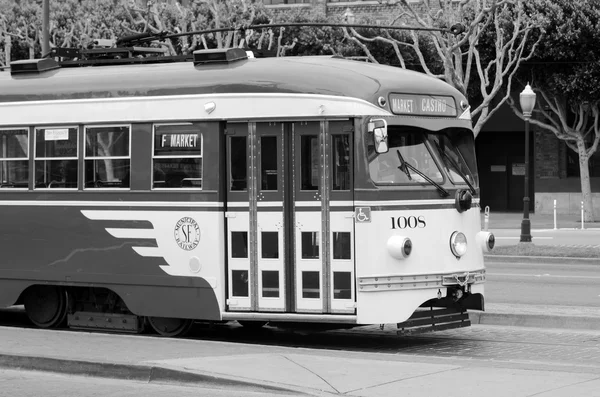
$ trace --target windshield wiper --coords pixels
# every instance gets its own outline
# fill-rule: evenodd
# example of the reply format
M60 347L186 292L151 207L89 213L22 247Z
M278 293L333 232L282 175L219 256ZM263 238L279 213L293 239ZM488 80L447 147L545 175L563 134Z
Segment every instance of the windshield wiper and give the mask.
M406 174L409 180L412 180L411 174L406 165L408 164L404 159L399 150L396 150L398 158L400 162L400 166L398 168Z
M423 178L437 189L444 198L450 195L450 193L440 185L434 181L424 173L404 160L398 148L396 151L400 162L400 166L398 167L401 171L405 172L409 179L409 180L413 180L410 175L409 169L416 173Z
M456 172L464 181L469 187L471 194L475 195L476 191L473 185L469 182L467 177L460 169L458 165L451 156L449 156L446 152L442 150L438 142L436 141L435 140L435 144L438 150L451 164L454 168Z

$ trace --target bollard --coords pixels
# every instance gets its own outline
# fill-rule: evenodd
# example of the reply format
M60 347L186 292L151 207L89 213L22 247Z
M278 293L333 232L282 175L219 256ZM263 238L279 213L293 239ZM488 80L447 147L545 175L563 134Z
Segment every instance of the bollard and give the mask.
M557 200L554 200L554 230L558 229L557 228Z
M584 203L582 200L581 205L581 228L583 231L584 227Z
M489 223L489 214L490 210L489 206L486 206L484 212L484 231L488 231Z

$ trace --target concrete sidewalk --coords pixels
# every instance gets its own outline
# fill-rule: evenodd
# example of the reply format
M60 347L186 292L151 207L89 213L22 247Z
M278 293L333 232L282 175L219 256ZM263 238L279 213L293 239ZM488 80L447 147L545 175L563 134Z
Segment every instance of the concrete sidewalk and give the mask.
M491 212L488 221L488 229L520 229L523 216L523 212ZM554 229L555 225L554 214L544 214L530 213L529 216L532 230L546 229ZM581 229L581 216L572 214L557 214L556 221L556 225L557 229ZM600 222L584 222L584 229L600 229ZM485 216L482 210L481 218L482 230L485 226Z
M68 374L117 378L153 383L176 383L205 388L235 390L252 390L262 394L344 395L373 397L380 396L490 396L539 396L544 397L567 396L600 396L600 367L567 363L503 361L452 356L433 356L405 353L388 354L291 347L268 346L186 339L176 339L79 332L8 328L0 327L0 367L27 370L38 370Z

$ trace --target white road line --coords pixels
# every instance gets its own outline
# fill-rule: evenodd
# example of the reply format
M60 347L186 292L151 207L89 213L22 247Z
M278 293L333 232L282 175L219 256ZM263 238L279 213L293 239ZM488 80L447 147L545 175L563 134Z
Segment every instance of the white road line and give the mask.
M501 237L495 236L496 239L520 239L520 236L516 236L512 237L513 236L507 236ZM544 237L532 236L533 239L554 239L554 237Z
M492 273L486 272L486 276L495 276L516 277L520 277L543 278L541 277L548 278L563 278L576 279L580 278L589 279L600 279L600 276L591 276L585 275L579 276L561 275L539 274L524 274L496 273Z

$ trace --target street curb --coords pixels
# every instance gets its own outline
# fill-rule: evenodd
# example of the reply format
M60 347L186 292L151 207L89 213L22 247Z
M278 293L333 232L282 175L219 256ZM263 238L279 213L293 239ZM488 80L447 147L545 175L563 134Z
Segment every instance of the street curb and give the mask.
M600 327L600 317L580 316L549 315L529 314L516 314L485 312L469 312L469 318L472 324L483 325L515 326L520 327L543 328L569 329L574 331L583 330L592 330L597 331Z
M123 364L104 362L96 362L36 356L25 356L0 353L0 368L15 370L39 371L71 375L75 375L117 379L150 383L163 383L197 385L207 388L233 390L239 390L269 393L305 394L292 387L278 386L272 385L265 381L256 382L240 380L224 376L212 375L167 368L153 365Z
M566 257L531 256L496 255L484 255L484 260L489 260L497 262L508 263L520 262L523 263L538 263L541 261L552 264L576 263L581 264L595 264L600 265L600 258L588 258Z

